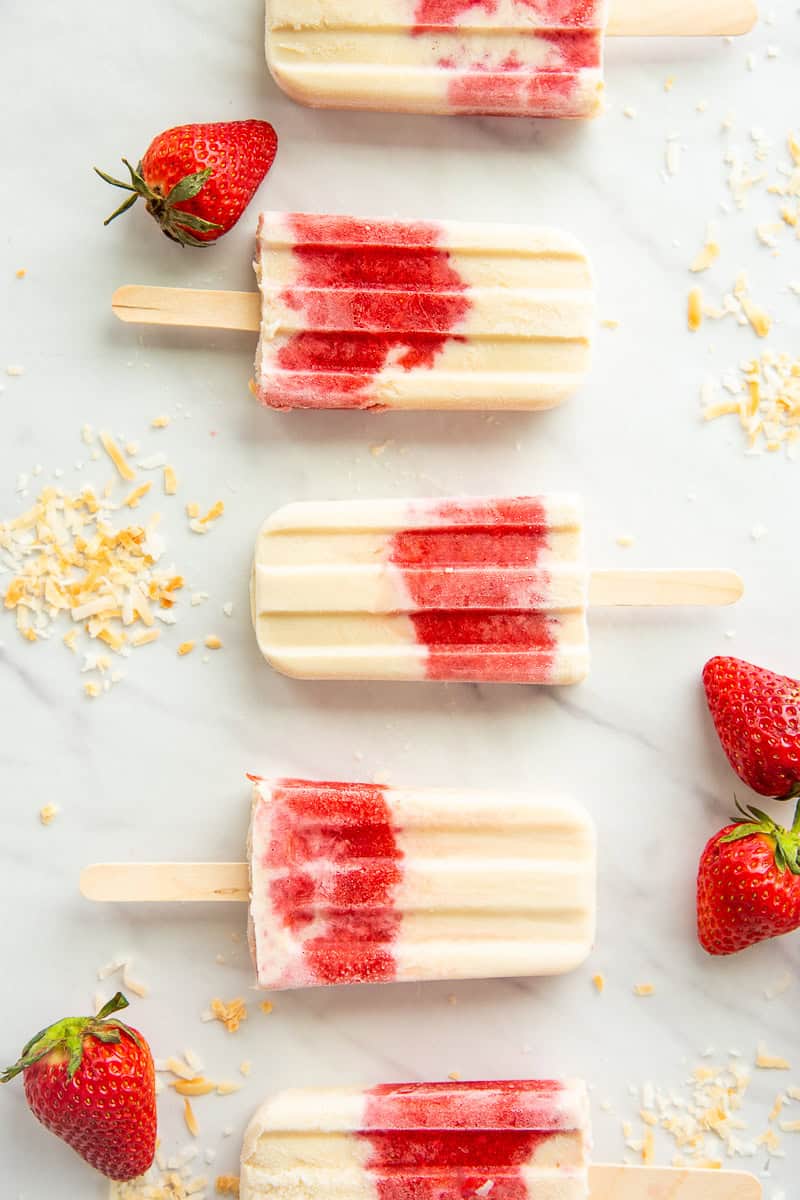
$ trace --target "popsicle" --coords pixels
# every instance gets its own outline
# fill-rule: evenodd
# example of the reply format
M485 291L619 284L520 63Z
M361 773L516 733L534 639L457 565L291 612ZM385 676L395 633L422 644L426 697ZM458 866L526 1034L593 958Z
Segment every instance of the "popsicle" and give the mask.
M602 110L604 35L611 34L740 34L752 28L757 15L754 0L656 0L524 0L267 0L266 51L268 66L278 85L297 102L317 107L439 114L478 114L533 117L590 118Z
M455 222L366 220L340 216L264 213L259 220L255 266L263 301L255 377L257 395L263 403L276 408L547 408L564 400L579 385L588 367L594 305L591 272L584 252L574 239L557 231L525 226L484 225Z
M257 540L252 581L252 609L258 644L268 663L285 674L302 678L467 681L566 685L582 681L589 671L587 604L730 604L742 594L741 580L727 571L597 572L589 574L582 553L582 506L577 496L556 494L528 497L357 501L289 504L267 519Z
M129 287L117 291L113 310L125 321L260 330L253 388L263 404L273 408L534 410L557 406L579 387L588 370L594 317L593 280L587 257L576 239L555 230L526 226L432 221L387 220L295 213L265 213L259 218L255 267L261 294L193 292L189 290Z
M647 1167L590 1165L591 1132L588 1093L583 1081L509 1080L498 1082L459 1082L388 1084L362 1088L294 1089L275 1094L254 1114L244 1137L240 1173L240 1200L387 1200L485 1200L619 1200L760 1200L763 1188L754 1176L738 1172Z
M526 793L440 789L405 789L367 784L255 778L247 864L100 864L86 869L80 883L85 896L99 901L250 900L249 939L259 986L269 990L352 983L545 975L568 972L587 958L593 942L596 904L596 851L592 821L583 808L568 799L538 799Z
M503 1082L389 1084L366 1088L296 1089L276 1094L259 1109L245 1133L240 1174L240 1200L262 1200L279 1195L285 1200L343 1200L455 1200L493 1195L500 1200L582 1200L588 1197L589 1107L587 1091L583 1082L509 1081Z

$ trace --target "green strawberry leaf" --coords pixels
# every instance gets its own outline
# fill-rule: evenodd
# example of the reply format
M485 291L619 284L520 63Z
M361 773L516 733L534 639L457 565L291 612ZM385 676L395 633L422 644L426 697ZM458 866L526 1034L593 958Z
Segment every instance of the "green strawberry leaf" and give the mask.
M170 213L169 219L169 223L171 227L178 225L187 227L197 232L208 232L222 228L221 224L215 223L191 213L176 209Z
M173 206L177 203L197 196L213 173L210 167L206 169L187 175L172 187L166 199L167 205Z
M123 1034L130 1037L140 1049L143 1043L135 1032L119 1021L107 1021L115 1013L129 1006L127 999L119 992L101 1008L95 1017L67 1018L57 1022L41 1031L26 1044L17 1062L0 1073L0 1082L5 1083L55 1051L66 1051L68 1077L72 1079L81 1065L85 1037L90 1036L104 1043L116 1044L120 1042Z
M752 823L739 823L736 828L724 837L720 839L721 844L729 844L756 835L764 834L768 835L774 835L775 830L774 825L765 828L764 824L759 822L758 824Z
M136 203L139 198L139 194L135 192L125 201L107 218L103 222L104 226L108 226L114 219L128 210Z
M95 166L93 169L100 178L112 186L125 190L135 192L136 188L129 183L118 180Z

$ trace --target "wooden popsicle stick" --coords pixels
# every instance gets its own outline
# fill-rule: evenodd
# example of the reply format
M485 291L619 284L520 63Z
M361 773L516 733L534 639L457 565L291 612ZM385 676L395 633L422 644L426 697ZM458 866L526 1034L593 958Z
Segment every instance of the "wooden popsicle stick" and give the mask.
M165 326L206 328L257 332L260 326L261 300L258 292L231 292L131 285L125 285L116 290L112 298L112 310L119 319L127 323L150 324Z
M89 866L82 871L80 878L80 891L85 898L97 902L248 902L250 892L248 864L244 863L108 863Z
M697 0L612 0L609 24L607 30L609 36L731 36L744 34L752 30L758 18L757 0Z
M640 607L707 606L728 606L739 600L744 592L743 580L735 571L720 569L622 569L591 572L588 602L591 607L632 606Z
M737 1172L695 1169L593 1165L590 1169L590 1200L761 1200L763 1194L761 1182L753 1175Z

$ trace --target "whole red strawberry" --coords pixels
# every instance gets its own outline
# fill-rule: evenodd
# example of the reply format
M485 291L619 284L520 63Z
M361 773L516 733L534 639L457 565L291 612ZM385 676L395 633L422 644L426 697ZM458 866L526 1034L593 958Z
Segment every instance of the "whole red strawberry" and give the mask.
M734 769L745 784L761 795L785 799L800 797L800 682L734 658L717 656L707 663L702 674L709 708L721 743Z
M149 1169L154 1159L157 1128L154 1065L148 1045L142 1035L112 1016L129 1004L118 992L94 1018L67 1018L40 1032L25 1046L17 1063L0 1075L0 1082L8 1082L23 1071L26 1098L33 1113L45 1126L76 1150L88 1163L113 1181L131 1181Z
M703 947L712 955L730 955L764 940L800 929L800 808L799 804L792 830L781 827L757 807L742 811L742 819L720 831L707 844L700 861L697 889L698 936Z
M122 159L130 174L130 182L120 181L95 167L96 173L107 182L132 194L106 221L106 225L135 204L140 196L145 199L148 212L155 218L167 236L184 245L201 246L217 240L237 223L273 163L277 150L277 134L268 122L257 120L176 126L158 135L151 143L136 170L127 159Z

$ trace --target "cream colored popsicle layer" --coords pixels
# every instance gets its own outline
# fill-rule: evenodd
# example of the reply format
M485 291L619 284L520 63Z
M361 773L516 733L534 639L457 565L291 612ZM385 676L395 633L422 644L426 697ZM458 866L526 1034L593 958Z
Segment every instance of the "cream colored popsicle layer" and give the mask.
M277 83L294 99L310 106L440 114L491 114L536 117L590 118L600 112L603 88L603 44L607 15L606 0L267 0L266 60Z
M257 541L252 586L253 617L260 649L272 666L286 674L305 678L418 679L564 684L578 682L588 673L587 574L582 557L582 510L576 497L556 495L505 499L393 500L289 504L265 522Z
M243 1145L240 1182L240 1200L424 1200L462 1200L467 1196L485 1197L493 1192L507 1200L584 1200L588 1197L589 1107L585 1084L577 1081L504 1081L423 1083L355 1088L289 1090L269 1099L250 1122Z
M591 271L584 251L574 239L557 231L533 227L444 222L366 220L343 216L266 213L259 220L255 268L262 297L262 321L255 368L256 391L263 404L277 408L538 409L559 404L579 386L588 368L594 309Z
M592 822L583 808L568 801L539 801L527 794L446 789L399 789L366 784L324 783L300 780L255 781L250 840L251 899L250 939L260 987L271 989L350 983L550 975L572 970L588 956L594 939L596 853Z

